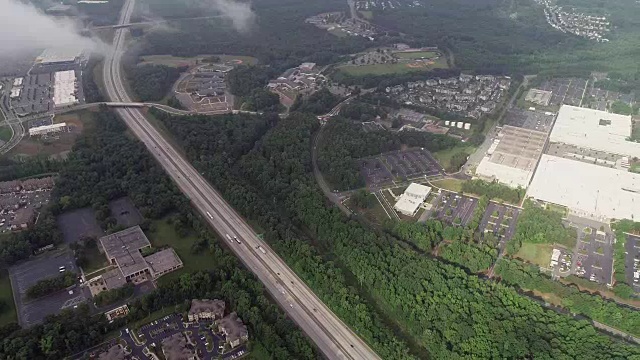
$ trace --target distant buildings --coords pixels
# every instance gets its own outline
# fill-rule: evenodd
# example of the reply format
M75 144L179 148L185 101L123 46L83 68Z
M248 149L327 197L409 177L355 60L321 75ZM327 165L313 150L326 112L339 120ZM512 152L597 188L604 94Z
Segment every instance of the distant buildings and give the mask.
M65 131L68 129L67 124L63 122L64 123L59 123L50 125L46 125L35 127L29 128L29 136L38 136L47 135L53 133L57 133Z
M54 49L50 48L44 50L41 55L36 58L36 64L45 65L56 65L71 64L75 62L82 57L83 50L76 48L63 49L59 48Z
M67 106L78 102L77 96L77 80L74 70L67 70L65 71L59 71L54 73L54 86L53 101L56 107Z
M532 103L543 106L549 106L552 96L552 91L547 91L536 89L530 89L526 95L525 100Z
M102 352L97 355L97 360L123 360L127 359L127 355L122 345L120 344L116 344Z
M286 107L290 107L298 96L306 96L311 94L319 89L326 79L323 75L319 73L318 69L315 63L310 63L306 62L295 68L288 69L275 80L271 80L267 86L269 90L279 95L281 103Z
M184 333L180 332L163 339L161 343L162 349L164 356L167 360L193 360L197 359L197 356L194 347L188 343L188 342Z

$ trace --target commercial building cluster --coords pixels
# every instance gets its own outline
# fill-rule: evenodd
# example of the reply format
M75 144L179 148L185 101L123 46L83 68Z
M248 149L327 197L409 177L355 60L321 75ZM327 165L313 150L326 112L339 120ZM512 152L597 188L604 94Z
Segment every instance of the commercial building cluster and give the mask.
M305 20L306 23L312 24L319 28L324 29L337 35L360 36L368 39L372 41L376 38L380 31L375 25L357 18L353 18L344 12L333 12L329 13L323 13L310 17Z
M476 170L476 176L489 180L495 180L508 186L527 188L527 196L537 200L565 207L574 215L603 222L619 219L640 219L640 175L629 171L632 159L640 157L640 143L629 141L633 126L631 116L620 115L592 109L563 105L560 109L549 133L536 130L505 126Z
M474 75L462 74L458 77L429 79L428 80L411 82L386 88L385 91L394 99L407 105L414 105L446 112L455 113L468 118L478 119L484 114L493 112L505 97L511 84L511 78L491 75Z
M325 76L321 74L315 63L302 63L299 67L293 68L287 70L276 79L270 81L267 86L269 90L279 95L281 103L286 107L290 107L298 96L307 96L320 89L322 85L326 82Z

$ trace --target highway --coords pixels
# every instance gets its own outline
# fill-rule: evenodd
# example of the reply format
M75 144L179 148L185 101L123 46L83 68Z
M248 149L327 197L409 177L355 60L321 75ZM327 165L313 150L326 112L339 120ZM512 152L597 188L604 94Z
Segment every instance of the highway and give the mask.
M8 152L16 146L23 138L25 134L26 130L23 124L11 108L5 109L3 105L0 105L0 111L3 115L5 124L11 128L12 132L12 136L10 140L0 146L0 155L4 154ZM3 90L0 94L0 102L4 104L4 100L8 95L9 86L6 91Z
M144 117L138 108L115 108L115 110L131 130L143 143L196 208L246 266L250 270L255 274L292 320L293 319L328 359L380 359L377 355L345 324L323 304L320 300L275 253L265 242L261 240L243 219L200 174L197 170L176 151ZM104 67L104 79L107 95L111 102L131 103L122 81L120 59L125 46L126 28L119 28L115 32L112 52L106 57ZM126 0L118 24L128 24L134 5L134 0Z

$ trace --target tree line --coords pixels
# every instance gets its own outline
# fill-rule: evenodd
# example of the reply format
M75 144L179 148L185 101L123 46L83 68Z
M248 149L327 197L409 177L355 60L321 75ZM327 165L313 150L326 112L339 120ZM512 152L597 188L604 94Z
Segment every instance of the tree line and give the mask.
M141 64L137 65L131 65L125 66L126 74L130 85L137 98L141 102L154 101L161 101L170 91L182 72L186 71L186 67L182 67L176 68L163 65L153 64Z
M207 154L200 153L192 159L205 174L244 215L259 222L266 232L265 237L337 314L354 328L354 314L345 312L344 306L327 299L322 285L310 280L308 267L298 265L304 258L298 251L293 263L286 249L302 242L291 239L287 247L272 237L273 231L284 226L274 218L267 217L265 213L282 214L303 228L292 227L296 234L311 234L314 240L306 243L309 252L318 246L331 252L357 281L378 304L387 316L396 319L410 342L419 346L411 351L425 351L434 358L448 358L464 356L485 358L493 356L511 358L536 357L558 358L576 356L606 358L638 356L638 349L601 335L590 325L545 309L532 300L520 295L511 287L479 279L456 267L420 254L402 245L387 235L378 233L344 217L338 210L326 207L326 201L313 179L310 155L312 136L318 125L312 116L295 115L282 120L262 138L257 146L230 168L230 172L242 176L231 181L221 179L224 168L208 166L198 159ZM397 358L397 354L373 339L385 329L365 327L361 334L383 358ZM173 130L188 126L190 122L173 119L163 122ZM178 137L185 148L200 147L199 142L192 144ZM207 142L203 136L200 142Z
M26 294L28 298L34 299L53 293L66 288L75 284L76 280L76 274L72 272L65 272L55 277L43 279L39 281L26 290Z
M524 197L526 191L522 187L514 188L501 184L496 181L489 182L478 179L473 179L463 182L462 187L462 191L465 193L470 193L482 196L486 196L490 199L502 200L514 204L519 204Z

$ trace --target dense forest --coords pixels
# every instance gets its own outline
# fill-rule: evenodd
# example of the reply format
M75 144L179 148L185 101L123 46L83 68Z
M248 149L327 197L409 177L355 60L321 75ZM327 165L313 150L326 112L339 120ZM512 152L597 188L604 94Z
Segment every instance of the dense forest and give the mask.
M151 64L145 64L143 65L134 65L125 67L128 79L136 98L143 102L152 101L160 101L169 93L174 83L178 80L180 73L186 70L186 68L176 68L163 65Z
M230 202L248 217L257 220L278 252L291 263L291 247L303 246L310 251L317 247L331 252L362 286L359 291L366 289L386 315L396 319L410 341L417 344L433 358L478 357L525 358L560 358L581 357L605 359L639 356L638 349L615 341L598 333L590 324L542 308L538 303L520 295L512 288L470 275L455 266L448 265L400 245L388 236L377 233L343 217L339 211L325 206L325 199L315 184L311 172L310 148L313 132L318 128L313 117L295 114L278 122L260 142L258 147L252 150L228 170L236 178L224 179L223 165L210 160L214 155L199 152L192 160L223 193ZM345 313L344 305L328 299L323 286L309 279L309 272L318 270L300 264L308 260L297 252L293 267L347 323L355 327L353 314ZM281 213L298 225L291 229L298 234L308 234L314 238L305 245L288 231L289 243L274 237L287 226L277 221ZM359 332L383 358L397 358L372 337L385 329L367 327ZM202 147L208 140L197 131L180 130L189 137L177 136L178 141L187 149ZM166 117L163 121L172 131L189 127L192 121ZM210 120L208 126L217 127L216 122ZM322 273L320 279L331 275Z
M236 104L243 104L239 107L244 110L266 112L278 112L280 103L278 95L267 90L265 87L269 80L276 75L272 68L265 66L246 66L242 65L235 68L229 72L226 78L229 87L229 91L236 96Z
M248 55L256 57L264 64L268 64L279 72L298 65L303 62L309 61L324 65L338 61L342 55L363 50L372 45L369 40L361 37L349 37L339 38L326 31L304 23L306 18L320 13L334 11L348 11L347 3L341 0L259 0L252 2L251 7L255 15L252 21L240 31L236 30L230 21L219 19L208 20L204 19L172 24L172 30L166 31L161 29L147 34L142 45L142 54L171 54L181 56L192 56L202 54L227 54ZM152 10L154 0L148 0Z
M399 150L403 143L411 147L422 147L430 151L436 151L456 146L460 141L448 136L421 132L412 132L364 131L360 123L353 122L341 117L334 117L326 125L318 146L318 165L327 181L336 189L345 190L364 186L364 180L360 173L358 159L394 150Z
M63 164L52 199L52 206L55 213L68 209L91 206L99 212L103 210L108 201L128 195L146 218L157 219L171 214L180 224L181 231L198 234L200 247L194 251L209 254L212 264L210 272L187 273L172 281L160 284L157 290L130 304L131 314L125 319L109 324L103 316L91 317L83 306L77 311L65 311L60 315L47 319L44 324L16 332L14 324L1 329L0 358L57 360L103 341L106 334L123 326L125 321L139 320L160 309L176 305L176 311L186 311L191 298L221 298L248 324L253 346L259 346L262 352L273 358L315 359L319 356L311 343L268 297L266 291L253 275L243 268L233 254L219 247L219 242L191 209L188 202L144 148L143 144L128 137L125 125L104 107L97 115L96 128L80 137L67 161ZM31 253L29 238L44 238L51 243L53 236L59 238L54 217L50 214L43 216L34 230L20 233L15 237L18 244L26 244L27 256ZM255 123L253 137L258 138L267 128L267 120L253 118ZM239 116L236 126L224 130L244 136L248 123L241 121ZM101 304L126 295L126 291L120 294L110 294L99 300ZM224 143L229 148L247 152L246 144Z
M341 99L340 97L331 93L327 88L324 88L305 98L299 96L291 107L290 111L295 111L311 113L317 115L323 115L329 113L334 107L340 103Z

